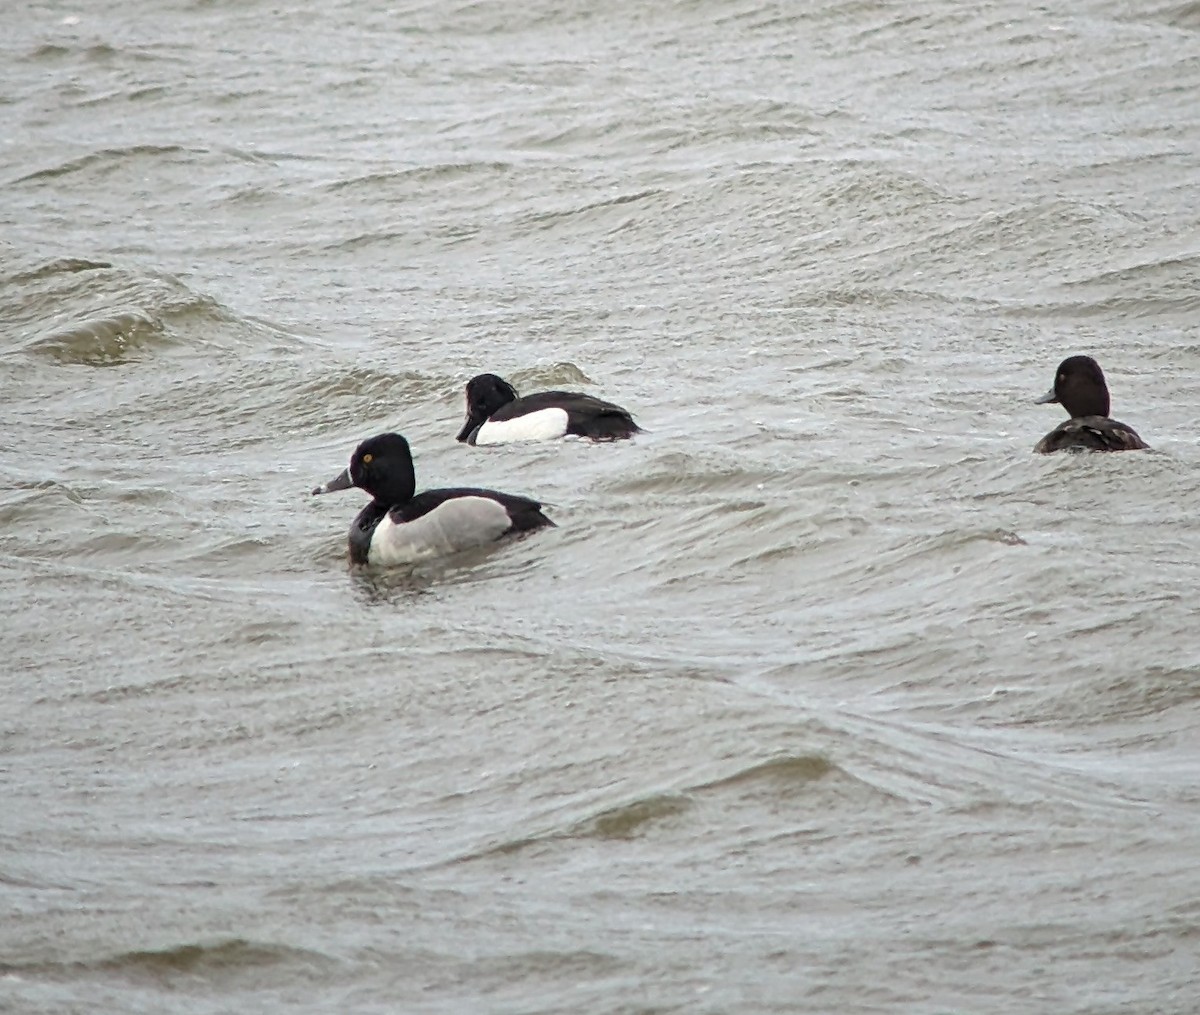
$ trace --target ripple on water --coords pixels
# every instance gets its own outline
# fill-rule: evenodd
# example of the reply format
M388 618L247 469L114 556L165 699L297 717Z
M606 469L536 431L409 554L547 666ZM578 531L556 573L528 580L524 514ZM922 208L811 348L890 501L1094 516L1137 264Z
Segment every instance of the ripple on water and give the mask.
M90 366L111 366L125 363L148 352L170 346L172 342L168 330L162 321L137 311L125 311L111 316L94 319L35 339L24 346L25 352L64 364Z
M31 184L53 180L60 177L86 172L97 178L128 171L132 163L144 162L155 165L163 161L180 160L190 162L197 156L206 154L209 150L201 148L191 148L178 145L162 145L142 144L136 145L97 149L85 155L61 161L53 165L30 172L11 181L12 185Z
M34 361L69 366L110 367L150 360L170 350L199 351L233 347L242 352L249 345L263 349L294 341L269 326L238 314L171 274L125 267L81 257L64 257L26 267L20 265L0 283L0 313L12 327L3 337L10 343L6 351L22 354Z
M188 943L159 949L131 950L101 957L68 959L58 962L11 963L0 960L0 972L22 976L35 976L56 980L96 974L133 981L148 981L182 987L216 976L236 982L245 976L257 985L265 979L285 982L296 976L319 977L339 964L330 956L313 950L235 938L207 943Z

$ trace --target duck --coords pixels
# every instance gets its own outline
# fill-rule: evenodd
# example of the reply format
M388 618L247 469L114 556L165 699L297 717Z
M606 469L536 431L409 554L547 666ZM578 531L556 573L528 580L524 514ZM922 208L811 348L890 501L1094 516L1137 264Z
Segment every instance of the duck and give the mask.
M543 513L541 503L527 497L478 488L431 489L416 493L415 471L409 442L403 435L391 431L363 440L354 450L348 467L329 481L311 491L314 496L358 486L373 498L354 520L349 531L349 556L352 563L388 566L410 563L490 543L505 537L554 526L554 522Z
M1131 427L1110 417L1110 396L1103 372L1096 359L1085 355L1075 355L1063 360L1057 369L1053 386L1049 392L1036 400L1035 404L1060 403L1071 417L1041 439L1033 450L1038 453L1051 453L1063 450L1077 451L1082 450L1112 451L1141 450L1149 447Z
M629 438L642 431L629 412L622 407L587 394L561 391L545 391L521 397L512 385L496 374L484 373L473 378L466 384L466 420L456 439L460 442L482 446L527 441L553 440L572 435L596 441L612 441Z

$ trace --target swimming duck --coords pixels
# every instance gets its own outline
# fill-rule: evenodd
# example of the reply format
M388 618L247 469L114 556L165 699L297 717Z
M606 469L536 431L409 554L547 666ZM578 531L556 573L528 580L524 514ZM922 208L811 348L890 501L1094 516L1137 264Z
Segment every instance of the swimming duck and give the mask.
M491 445L523 441L551 440L574 434L596 441L609 441L632 437L641 430L626 409L587 394L559 391L547 391L520 397L510 384L495 374L480 374L466 384L466 421L456 440L474 445Z
M1115 451L1145 449L1149 448L1134 430L1126 424L1109 418L1110 396L1102 370L1096 360L1088 356L1079 355L1066 358L1058 367L1052 389L1034 404L1061 403L1071 417L1040 440L1033 450L1040 453L1050 453L1062 450L1086 450Z
M488 543L508 535L537 529L555 524L541 512L541 505L532 499L485 489L467 488L434 489L415 494L415 474L409 443L400 433L386 433L364 440L354 451L349 466L333 479L311 491L317 495L358 486L374 498L353 521L349 534L349 554L353 563L387 565L403 564Z

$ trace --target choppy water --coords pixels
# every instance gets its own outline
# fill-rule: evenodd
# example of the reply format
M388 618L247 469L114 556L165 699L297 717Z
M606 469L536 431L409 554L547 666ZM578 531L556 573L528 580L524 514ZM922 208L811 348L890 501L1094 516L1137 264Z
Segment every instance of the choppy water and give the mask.
M0 1010L18 1012L1195 1012L1200 930L1200 645L1193 606L1200 577L1200 340L1200 4L764 3L283 3L23 4L8 13L0 78L0 559L3 568L0 716ZM343 540L361 496L308 497L364 436L395 427L413 440L420 484L486 484L543 498L560 528L485 552L387 575L350 570ZM650 432L630 443L470 449L454 443L465 379L488 369L523 387L578 386L628 405ZM1156 449L1151 454L1039 457L1030 448L1062 412L1033 404L1064 355L1091 352L1108 371L1115 411Z

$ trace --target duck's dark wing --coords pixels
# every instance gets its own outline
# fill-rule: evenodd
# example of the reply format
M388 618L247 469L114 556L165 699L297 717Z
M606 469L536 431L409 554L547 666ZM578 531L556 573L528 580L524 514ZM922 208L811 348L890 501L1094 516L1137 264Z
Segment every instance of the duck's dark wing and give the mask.
M1119 451L1149 449L1147 445L1131 427L1108 417L1096 416L1085 416L1067 420L1044 437L1035 447L1035 453L1051 453L1063 450Z
M542 513L540 503L530 498L479 488L448 488L423 491L404 504L393 507L390 513L392 520L398 524L412 521L432 511L448 500L465 497L477 497L489 499L501 505L508 513L511 525L507 532L521 532L549 526L553 527L555 523Z
M493 421L503 421L543 409L558 408L566 411L568 419L567 433L596 440L613 440L631 437L641 430L628 411L617 405L584 393L557 391L545 391L525 396L503 406L489 417Z

